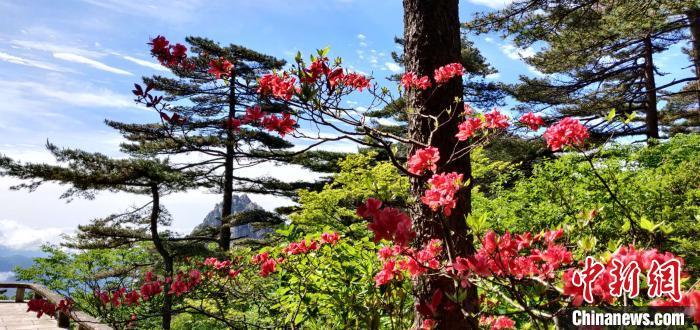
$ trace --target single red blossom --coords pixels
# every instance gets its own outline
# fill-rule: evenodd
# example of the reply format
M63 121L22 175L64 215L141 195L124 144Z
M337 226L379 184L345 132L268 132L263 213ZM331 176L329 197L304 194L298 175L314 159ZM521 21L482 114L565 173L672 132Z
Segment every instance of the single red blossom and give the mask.
M148 44L152 46L152 50L151 48L152 53L158 53L163 51L164 50L168 49L169 43L169 42L164 36L158 35L158 36L152 39L151 40Z
M499 316L491 325L491 330L500 330L511 329L515 329L515 323L513 320L506 316Z
M277 260L273 259L269 259L265 261L261 264L261 266L260 275L263 277L267 277L276 270Z
M297 92L297 87L295 86L296 78L290 76L285 72L282 76L275 74L267 74L261 77L259 81L258 93L264 96L271 95L277 98L289 101L293 95Z
M251 262L254 264L260 264L268 260L270 257L268 252L264 252L251 257Z
M437 170L437 163L440 159L440 155L438 149L432 146L426 148L420 149L413 154L410 158L408 162L408 171L413 174L417 175L421 175L426 170L434 172Z
M543 136L547 144L552 151L557 151L567 146L582 146L587 138L589 137L589 133L586 127L582 125L579 121L570 117L566 117L555 124L547 128L547 129Z
M330 233L322 233L321 236L321 242L324 244L329 244L334 245L340 240L340 236L337 232L334 232Z
M186 57L187 49L187 47L179 43L178 43L172 48L171 53L172 57L179 59Z
M415 237L415 233L412 228L412 223L409 216L396 208L387 207L379 211L372 218L372 222L368 223L368 228L374 233L375 237L374 239L375 243L379 242L382 239L390 240L400 246L404 246Z
M508 121L509 117L503 114L494 108L492 111L484 115L485 123L485 127L495 129L505 129L510 125Z
M308 68L305 69L301 81L304 83L313 83L317 81L322 75L327 75L330 73L330 69L327 64L328 59L324 57L325 58L319 58L313 61Z
M328 85L329 83L330 87L334 87L340 84L344 80L345 74L342 68L337 68L328 73L327 75Z
M170 292L169 290L168 294L174 294L178 296L188 292L189 289L186 283L180 278L177 279L171 283L170 288Z
M463 66L459 63L452 63L442 66L435 70L434 75L434 79L437 84L443 84L451 79L456 76L460 76L463 74L464 70Z
M395 268L396 263L392 259L383 264L382 270L374 276L375 281L375 285L378 287L384 285L388 283L397 275L397 271Z
M430 77L424 76L419 78L414 72L406 72L401 79L401 84L405 90L416 89L421 90L425 90L431 87Z
M431 330L436 329L437 325L437 321L433 319L425 319L422 324L421 329L422 330Z
M228 120L226 122L226 128L232 131L240 131L240 127L242 123L242 122L240 119L236 118L228 118Z
M529 128L534 131L536 131L542 126L545 124L543 119L541 116L537 115L532 112L528 112L520 118L519 122L523 124Z
M277 124L276 130L278 134L282 137L294 131L294 128L297 123L296 120L292 119L290 114L286 112L282 114L282 117Z
M361 93L364 88L368 88L370 84L370 79L361 74L355 73L347 73L342 79L343 85L347 86L360 91Z
M269 131L276 131L280 124L280 118L274 114L269 114L271 115L266 116L262 119L261 123L264 128Z
M147 300L156 295L161 293L163 291L162 284L160 281L148 281L142 285L140 289L140 292L143 300Z
M231 76L231 72L235 66L231 62L226 59L222 58L210 60L209 64L209 68L207 73L214 75L216 79L221 79L221 76Z
M363 218L371 218L375 216L379 211L382 205L382 201L374 198L369 198L366 202L358 207L356 211L357 215Z
M430 207L433 211L437 211L439 208L443 208L443 213L446 217L451 215L451 211L456 205L455 195L460 190L463 178L463 174L459 174L454 172L449 173L435 174L428 181L429 187L421 198L422 202Z
M266 112L262 111L260 106L258 105L255 106L251 108L250 107L246 109L246 112L243 118L243 123L247 123L245 124L262 121L261 120L268 114Z
M139 300L141 296L137 291L131 291L127 293L126 292L124 303L127 306L135 305L139 306Z
M466 116L470 116L475 112L473 108L467 103L464 103L463 108L463 115Z
M238 276L241 272L241 270L239 269L236 270L230 269L228 275L230 276L228 277L234 278Z
M458 132L456 135L459 141L464 141L471 137L475 135L478 130L484 127L484 124L481 118L475 117L470 117L463 122L458 125Z

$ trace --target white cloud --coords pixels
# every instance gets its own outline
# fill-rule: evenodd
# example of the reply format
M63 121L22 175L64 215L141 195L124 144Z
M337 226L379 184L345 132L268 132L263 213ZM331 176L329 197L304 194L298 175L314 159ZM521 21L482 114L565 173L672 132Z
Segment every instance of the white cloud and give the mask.
M524 49L519 48L512 44L503 44L500 48L503 53L511 59L516 60L525 58L529 58L535 55L535 51L532 47L528 47Z
M145 67L160 71L169 71L168 69L161 65L157 63L132 57L127 55L123 56L124 59L132 62Z
M385 64L385 68L390 71L394 73L398 73L402 71L403 70L401 66L395 63L391 62L386 62Z
M484 77L488 80L494 80L499 78L500 77L500 73L491 73L493 74L489 74Z
M78 54L82 56L91 57L101 57L105 55L104 53L95 51L86 50L80 47L73 46L40 41L20 40L13 40L9 43L15 48L20 48L32 50L56 53L65 53Z
M23 58L2 52L0 52L0 61L3 61L15 64L33 67L41 69L59 72L66 72L70 70L68 70L52 64L44 62Z
M493 43L496 41L493 38L489 37L485 37L484 40L488 43Z
M122 75L134 75L127 71L107 65L103 63L86 57L81 55L70 53L53 53L53 57L67 61L81 64L85 64L94 68L100 70L117 74Z
M99 89L85 88L88 86L81 86L81 88L65 89L59 89L54 85L50 85L28 81L0 81L0 90L15 96L17 99L34 100L39 96L51 99L53 101L59 101L66 104L84 107L126 108L140 108L133 101L131 95L118 94L108 89L101 88Z
M14 272L0 272L0 282L4 282L14 279Z
M386 126L397 126L400 124L395 121L384 118L381 118L376 121L381 125Z
M357 37L358 39L364 41L366 38L367 37L363 34L358 34Z
M72 231L67 228L49 227L35 228L27 226L11 220L0 220L0 227L3 231L0 231L0 246L15 250L37 250L43 243L58 243L61 239L60 235Z
M362 47L367 47L367 43L365 42L361 42L358 44Z
M545 74L539 71L534 67L530 65L527 65L527 68L529 71L537 76L545 76Z
M515 0L470 0L468 1L474 4L481 5L482 5L495 9L499 9L503 8L513 2Z

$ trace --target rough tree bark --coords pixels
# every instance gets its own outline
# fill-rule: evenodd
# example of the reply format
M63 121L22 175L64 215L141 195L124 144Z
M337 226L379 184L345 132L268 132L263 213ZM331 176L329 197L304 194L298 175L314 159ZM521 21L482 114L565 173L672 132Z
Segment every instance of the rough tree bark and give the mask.
M700 9L696 8L692 8L686 13L690 26L690 30L692 38L692 58L694 63L695 69L696 79L696 92L699 109L700 107Z
M647 138L659 138L657 99L655 79L655 70L653 62L653 53L654 53L652 40L650 35L647 35L644 40L644 69L646 96L646 114L645 118L646 126Z
M158 223L160 215L160 196L158 186L154 184L151 186L152 202L152 206L150 218L150 228L152 240L157 251L163 259L166 276L172 278L174 272L173 259L165 247L158 233ZM170 283L164 283L164 297L163 304L161 309L162 321L161 325L163 329L168 330L171 328L172 311L172 296L166 293L170 290Z
M228 251L231 243L231 232L230 219L233 195L233 171L235 136L233 132L229 129L226 136L226 151L224 169L223 198L221 216L221 220L219 248L224 251ZM228 118L235 118L236 97L235 90L235 80L234 71L232 68L230 78L229 105Z
M406 70L415 72L420 76L426 75L432 76L435 69L443 65L460 61L460 26L458 12L458 0L404 0L404 53ZM409 135L413 139L431 144L439 150L442 157L439 171L463 173L466 181L471 177L470 159L468 155L459 160L446 165L444 161L452 152L457 139L454 137L458 130L459 116L464 103L454 101L462 96L462 77L454 79L434 91L409 94L408 105L411 113L409 123ZM417 244L424 245L432 238L445 238L450 258L472 254L474 250L472 239L468 233L465 217L470 211L470 190L465 188L459 192L457 205L450 217L445 217L432 211L421 203L414 203L410 210L417 234ZM420 277L414 285L414 295L416 304L427 304L435 291L439 289L446 293L454 293L454 282L450 279ZM466 315L458 310L452 310L433 317L441 329L475 329L479 326L475 317ZM478 298L475 286L473 286L468 289L467 297L459 308L469 314L478 311ZM411 179L411 191L416 198L420 198L425 189L426 178ZM426 317L416 311L415 326L420 326ZM435 129L435 120L416 115L439 116L440 127ZM445 109L452 109L449 113Z

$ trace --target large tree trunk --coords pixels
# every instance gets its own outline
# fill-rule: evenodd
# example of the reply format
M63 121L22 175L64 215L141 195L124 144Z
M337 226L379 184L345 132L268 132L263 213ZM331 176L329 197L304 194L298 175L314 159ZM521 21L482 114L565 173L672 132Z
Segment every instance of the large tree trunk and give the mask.
M696 80L696 93L698 104L698 108L700 108L700 8L692 8L686 13L690 26L690 30L692 38L692 57L694 64L695 68Z
M152 206L150 218L150 224L151 238L157 251L162 257L164 265L166 277L172 278L174 270L173 263L173 259L165 247L158 233L158 224L160 213L160 203L158 185L151 185L152 201ZM162 322L161 327L166 330L171 329L172 309L172 295L168 294L170 287L170 283L164 283L164 297L163 304L161 308Z
M235 136L231 129L228 129L227 132L225 161L224 168L223 199L221 216L221 220L219 248L224 251L228 251L231 243L231 230L230 219L233 195L233 171ZM229 110L227 119L235 117L236 96L235 91L235 82L234 69L231 70L229 101Z
M653 53L654 53L652 40L650 35L647 35L644 40L644 58L645 60L644 67L646 97L646 119L645 117L647 138L659 138L657 99L655 79L655 70L653 62Z
M460 61L460 26L458 14L458 0L404 0L404 53L406 70L415 72L420 76L425 75L432 76L435 69L443 65ZM439 171L463 173L466 181L472 176L469 155L447 165L443 162L449 157L457 140L454 135L458 132L459 115L462 110L462 102L455 102L456 98L462 98L462 77L452 79L449 83L436 89L420 93L412 93L408 99L408 106L411 111L409 122L409 134L412 139L428 143L439 149L442 158ZM450 257L466 256L475 252L471 236L467 234L465 217L470 211L470 190L465 188L460 191L457 205L450 217L445 217L431 210L420 202L414 203L410 210L417 234L417 244L424 246L431 238L445 238ZM455 292L454 281L444 278L420 277L414 285L415 304L427 304L436 290L441 290L446 294ZM459 310L452 310L433 317L441 329L475 329L478 325L475 317L468 317ZM468 288L467 297L460 307L463 312L474 313L478 308L478 298L475 286ZM425 189L425 178L412 178L411 183L412 194L419 199ZM415 325L420 326L427 317L416 311ZM436 129L434 119L416 115L439 116L440 127Z

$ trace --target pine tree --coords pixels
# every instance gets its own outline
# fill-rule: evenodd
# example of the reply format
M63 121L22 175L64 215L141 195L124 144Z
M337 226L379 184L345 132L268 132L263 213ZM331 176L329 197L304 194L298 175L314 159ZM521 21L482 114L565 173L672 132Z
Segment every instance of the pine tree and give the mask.
M164 93L163 101L171 103L167 109L171 114L161 112L163 119L160 123L138 124L107 121L108 125L119 130L130 142L121 145L124 151L134 155L185 155L185 160L178 164L181 168L191 168L205 174L200 181L202 187L213 188L222 194L222 224L219 230L219 248L226 251L230 246L232 221L241 224L254 222L264 224L259 212L239 214L234 220L231 215L232 197L234 192L270 194L294 198L297 188L320 188L325 182L309 182L303 181L288 183L269 177L252 178L236 174L238 170L265 164L298 164L318 172L332 172L336 169L335 162L342 155L338 153L319 151L296 152L290 151L294 146L291 142L262 130L239 127L246 110L258 106L266 113L277 113L292 111L279 102L260 99L257 92L257 80L261 73L283 68L285 61L233 44L224 47L208 39L188 36L187 41L194 55L187 58L189 66L170 66L175 78L156 76L144 78L147 89ZM223 80L210 73L211 61L220 63L227 61L234 66L223 73ZM275 223L279 220L274 217L269 221ZM197 155L196 160L192 160L191 155ZM244 219L249 214L253 219Z
M95 219L90 224L79 226L77 235L67 242L66 247L85 250L124 247L132 248L144 242L150 242L160 257L158 264L165 276L173 278L176 260L196 252L196 247L205 248L200 243L212 240L207 237L175 237L172 233L162 230L160 226L169 225L169 215L161 203L161 197L166 194L186 190L197 186L197 181L201 174L194 171L177 169L167 161L146 158L112 159L102 154L70 149L61 149L51 144L47 144L48 149L56 159L59 165L20 163L6 157L0 157L0 176L10 176L29 181L18 185L12 188L34 190L44 183L51 182L69 186L62 198L72 199L77 197L92 198L100 191L121 192L150 196L150 201L142 206L123 213L111 215L101 219ZM169 329L173 312L173 296L165 293L160 311L162 329ZM164 293L169 291L169 283L164 283ZM135 270L144 265L134 265Z
M675 1L568 1L528 0L515 2L502 10L477 16L468 26L477 32L502 31L507 36L511 36L518 47L545 46L526 62L547 76L533 78L521 77L521 82L510 89L510 93L524 104L519 107L523 111L537 110L547 113L553 120L565 116L576 116L585 121L594 136L604 139L612 135L633 135L644 134L650 138L658 138L661 132L672 130L672 124L659 126L665 114L658 111L659 96L681 84L699 79L695 76L680 78L663 85L657 84L656 77L662 74L654 64L654 56L687 39L688 16L683 14L689 3L681 4ZM613 108L619 121L602 120L610 114Z

